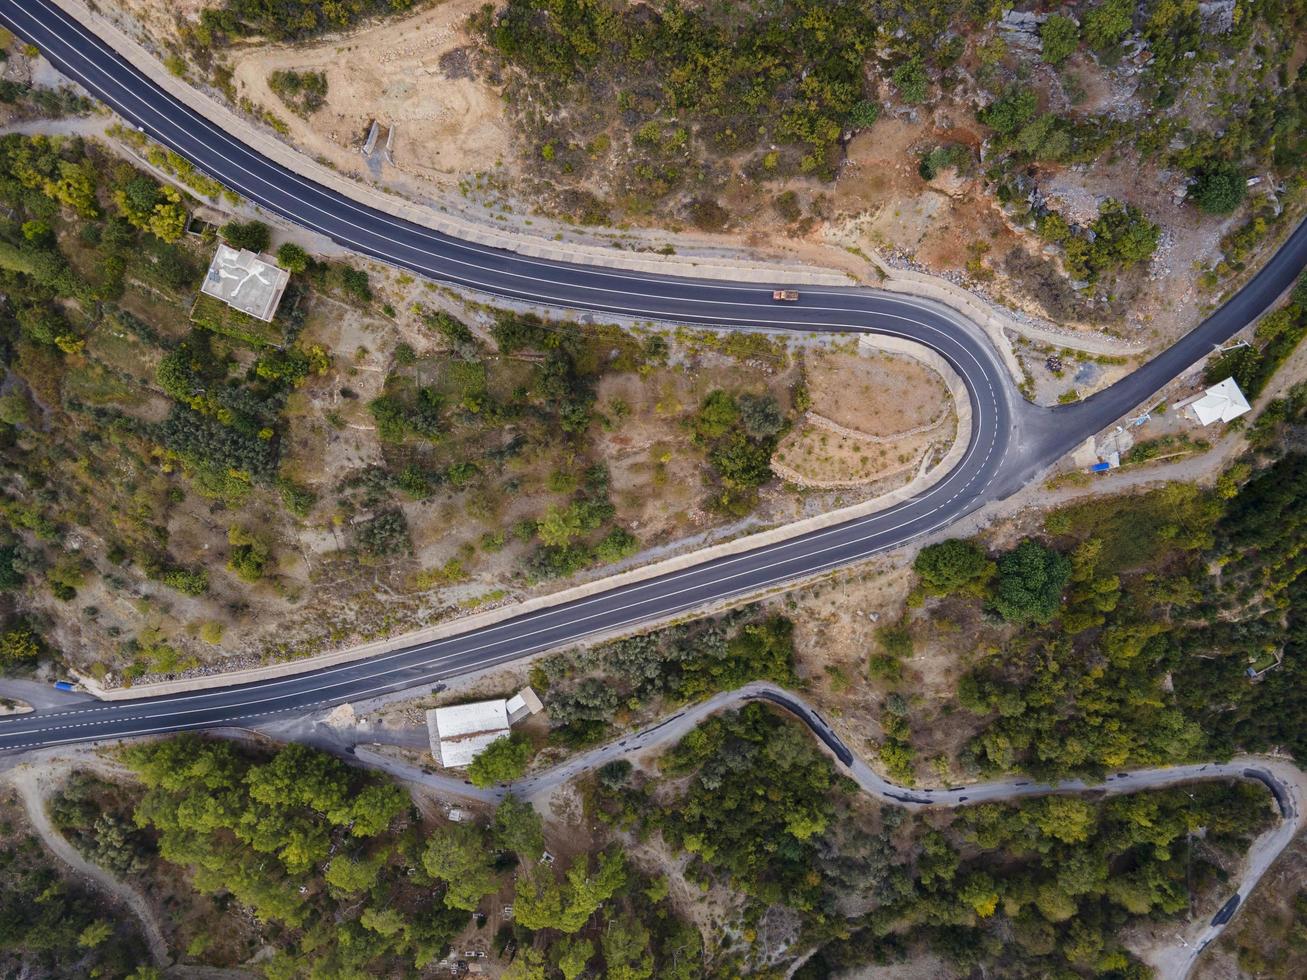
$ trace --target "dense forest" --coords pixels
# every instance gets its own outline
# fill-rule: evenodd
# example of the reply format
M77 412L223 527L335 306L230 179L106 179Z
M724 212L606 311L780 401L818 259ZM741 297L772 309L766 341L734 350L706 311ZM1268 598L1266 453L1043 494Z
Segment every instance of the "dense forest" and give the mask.
M1302 554L1307 503L1302 433L1307 414L1307 389L1300 385L1270 405L1249 430L1254 449L1223 474L1212 491L1181 483L1144 493L1072 504L1047 516L1044 535L993 557L974 542L951 541L925 548L915 560L919 583L914 600L931 611L911 628L928 637L937 623L965 618L979 607L989 617L978 622L978 651L959 686L958 700L982 725L964 752L963 763L980 774L1023 770L1040 776L1099 775L1114 769L1222 757L1241 750L1307 752L1304 736L1307 601ZM900 760L902 744L886 742ZM1300 317L1296 300L1285 309Z
M866 964L894 964L929 950L963 973L978 968L1008 976L1146 977L1148 971L1122 946L1121 932L1133 923L1182 917L1222 900L1229 867L1275 816L1268 794L1259 784L1205 784L1111 798L1057 796L945 813L914 814L869 802L840 775L801 723L756 703L710 719L675 745L653 770L613 761L582 781L583 820L601 831L581 849L557 836L531 805L509 795L494 809L462 810L455 820L422 812L399 787L301 745L276 749L184 736L128 747L121 756L139 781L114 783L78 773L49 802L54 823L87 857L145 889L168 888L181 918L169 926L184 964L238 962L265 946L259 967L268 978L330 980L429 973L467 948L493 949L513 980L606 976L635 980L779 975L799 955L805 980ZM21 887L5 888L0 956L35 967L66 962L111 978L151 978L138 937L103 920L80 892L52 886L30 843L5 849ZM694 892L711 896L712 925L686 918ZM212 898L198 905L180 897L179 886ZM664 850L679 870L668 872L656 852Z
M144 941L133 921L107 910L102 896L80 881L61 876L60 867L21 821L21 805L13 791L6 790L0 801L0 874L4 883L0 890L0 970L8 976L131 978L135 980L157 979Z
M1106 799L1054 796L1016 804L990 804L949 814L910 816L892 807L870 812L802 726L759 704L709 720L666 755L657 778L611 765L598 773L595 805L611 825L642 840L655 836L688 860L684 875L702 888L725 884L744 895L736 918L716 936L718 976L763 975L776 946L818 947L796 975L818 979L865 964L890 964L928 947L963 972L978 968L1004 976L1098 976L1141 979L1152 974L1121 945L1120 933L1133 919L1187 915L1195 895L1211 896L1227 876L1220 861L1237 856L1275 817L1267 794L1259 785L1203 785ZM1203 827L1201 849L1190 835Z

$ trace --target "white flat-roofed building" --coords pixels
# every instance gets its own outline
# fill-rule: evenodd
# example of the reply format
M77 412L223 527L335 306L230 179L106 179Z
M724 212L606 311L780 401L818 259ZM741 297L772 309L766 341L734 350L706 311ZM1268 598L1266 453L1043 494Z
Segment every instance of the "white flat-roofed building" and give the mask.
M495 740L508 735L513 723L543 709L541 701L531 688L527 686L510 700L501 699L435 708L426 712L431 753L438 764L445 768L459 768L468 766L475 757Z
M289 273L257 254L245 249L236 250L220 242L201 287L202 292L226 303L235 309L266 322L272 322L289 279Z

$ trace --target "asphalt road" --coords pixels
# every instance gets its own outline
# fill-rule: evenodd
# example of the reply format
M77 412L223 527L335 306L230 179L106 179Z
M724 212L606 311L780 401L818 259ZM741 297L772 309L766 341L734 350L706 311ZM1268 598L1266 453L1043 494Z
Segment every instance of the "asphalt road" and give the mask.
M1302 226L1248 287L1183 340L1113 387L1081 403L1057 411L1032 407L1017 395L1000 359L978 327L941 305L867 289L803 288L798 303L772 303L768 286L662 277L540 260L464 242L368 208L274 164L179 103L47 0L0 0L0 23L39 47L49 60L128 120L251 201L359 252L451 285L544 306L619 316L725 326L802 331L870 332L907 338L932 347L952 365L967 386L973 417L968 450L960 461L938 484L893 509L762 548L526 615L483 629L360 662L255 684L152 699L39 710L23 717L0 720L0 751L219 726L255 724L264 719L419 686L624 627L685 611L855 562L935 531L991 500L1015 491L1067 450L1126 413L1269 307L1307 262L1307 226Z
M1216 915L1177 925L1174 943L1154 946L1147 958L1161 980L1179 980L1188 975L1202 950L1220 935L1303 823L1302 795L1306 779L1289 759L1251 758L1113 773L1095 784L1073 779L1051 784L1015 776L966 786L923 788L899 786L887 780L850 749L817 710L797 695L769 682L758 681L684 707L645 728L624 735L508 785L479 789L455 775L426 771L368 748L369 731L339 731L323 724L307 732L302 721L275 723L260 730L278 740L309 741L329 751L350 754L358 763L434 789L443 796L496 804L509 792L531 801L541 800L578 777L615 760L636 756L676 743L713 714L759 699L779 706L800 719L862 792L873 799L913 809L962 807L1063 793L1126 794L1212 780L1249 780L1263 783L1273 795L1280 819L1274 827L1256 838L1243 861L1240 878Z

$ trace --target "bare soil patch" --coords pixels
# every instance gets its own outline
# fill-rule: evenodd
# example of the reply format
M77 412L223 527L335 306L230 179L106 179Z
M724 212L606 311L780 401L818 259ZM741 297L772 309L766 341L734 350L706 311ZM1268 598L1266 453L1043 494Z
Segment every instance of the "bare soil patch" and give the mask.
M813 404L801 424L780 443L773 464L786 479L813 487L861 486L896 478L895 483L905 482L933 454L945 449L955 435L950 397L940 377L915 360L903 356L827 350L814 352L807 360L807 381Z
M392 150L395 168L444 185L456 183L459 177L506 165L514 159L510 132L497 91L471 71L465 24L470 13L481 6L480 0L448 0L410 17L383 21L359 31L317 43L284 47L237 47L230 53L237 95L271 111L285 124L290 140L342 170L363 175L367 168L359 152L372 120L396 130ZM268 87L268 76L279 70L324 72L329 85L324 106L307 118L298 117ZM384 146L384 131L377 147Z

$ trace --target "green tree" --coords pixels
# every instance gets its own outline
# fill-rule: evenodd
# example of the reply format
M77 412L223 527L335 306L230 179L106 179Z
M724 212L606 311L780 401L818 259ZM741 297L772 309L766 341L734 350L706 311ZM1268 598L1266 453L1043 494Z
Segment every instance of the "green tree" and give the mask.
M246 222L231 221L221 226L219 232L227 244L236 249L244 249L257 253L263 252L269 247L272 232L267 224L254 220Z
M1196 182L1189 194L1201 209L1208 214L1223 215L1234 211L1242 201L1246 193L1246 181L1239 167L1229 161L1220 161L1205 166L1198 172Z
M537 859L544 851L543 825L539 814L531 804L509 793L496 809L492 829L494 840L498 847L515 853L524 858Z
M406 926L406 920L403 912L398 909L392 908L380 909L366 908L360 917L360 924L366 928L384 937L389 938L403 931Z
M1053 14L1048 17L1039 29L1042 46L1042 59L1055 66L1062 64L1075 50L1079 41L1079 29L1074 19L1058 14Z
M502 975L502 980L548 980L549 973L544 953L530 946L521 949L506 971Z
M1097 51L1105 51L1120 42L1131 29L1135 10L1135 3L1131 0L1107 0L1085 12L1082 19L1084 37L1088 44Z
M542 543L550 547L565 547L575 538L583 533L583 514L578 508L570 506L562 507L551 505L538 523L537 532Z
M97 919L82 930L77 939L78 945L84 948L91 949L99 947L113 932L113 926L109 921L102 919Z
M31 424L31 411L27 397L22 390L15 390L0 397L0 421L11 426L25 426Z
M433 877L445 882L447 887L443 903L450 908L474 911L482 898L495 890L498 884L482 834L476 827L461 823L440 827L431 835L422 858L424 868Z
M1078 797L1055 795L1042 798L1031 807L1032 819L1041 832L1066 844L1081 844L1088 840L1097 827L1097 811L1093 805Z
M300 246L291 242L286 242L279 247L276 253L277 262L284 269L293 274L298 274L306 271L310 263L310 258L307 252Z
M363 858L355 859L345 855L338 855L330 861L324 874L324 879L331 888L340 893L348 895L369 891L376 885L381 868L385 862L384 853L371 858Z
M559 944L560 954L557 966L565 980L577 980L584 974L586 966L595 953L595 946L589 939L569 938Z
M601 942L608 980L647 980L654 974L654 960L649 947L650 941L650 931L634 916L629 914L609 920L604 930Z
M995 565L980 547L970 541L962 539L950 539L922 548L914 561L914 569L927 593L941 596L961 592L977 595L994 573Z
M992 601L996 610L1010 622L1049 622L1061 607L1062 591L1071 576L1071 562L1066 556L1031 539L1026 539L998 560L998 584Z
M522 735L516 732L499 738L492 742L476 756L468 767L468 776L475 786L485 788L516 779L524 773L532 755L530 742Z

